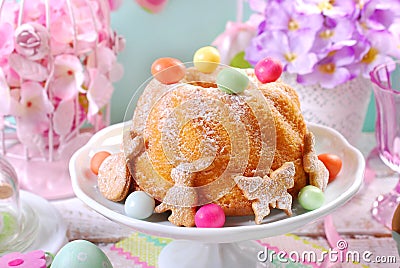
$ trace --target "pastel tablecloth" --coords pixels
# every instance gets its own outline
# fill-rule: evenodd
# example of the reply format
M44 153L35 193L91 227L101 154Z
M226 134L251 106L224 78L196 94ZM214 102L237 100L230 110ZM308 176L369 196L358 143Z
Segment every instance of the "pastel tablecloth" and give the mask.
M158 257L161 251L173 239L152 236L140 233L135 233L113 245L111 249L131 260L135 268L149 268L158 267L157 264ZM291 261L298 256L293 252L297 252L300 257L304 251L305 252L312 251L316 253L316 256L322 256L322 252L330 250L311 241L292 234L286 234L284 235L258 240L256 241L261 245L268 248L269 252L285 252L285 260L281 261L274 259L273 263L275 267L320 267L320 264L315 262L305 262L300 259L300 260ZM369 267L358 263L352 263L356 267ZM257 252L255 252L254 258L257 259ZM345 266L351 265L350 263Z

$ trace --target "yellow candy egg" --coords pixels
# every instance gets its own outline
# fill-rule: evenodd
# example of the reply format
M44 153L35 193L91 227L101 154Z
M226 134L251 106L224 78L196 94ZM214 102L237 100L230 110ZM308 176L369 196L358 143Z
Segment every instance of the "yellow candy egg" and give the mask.
M206 46L199 49L195 52L193 60L195 66L200 72L207 73L212 73L217 67L220 62L220 56L219 51L215 48L210 46Z

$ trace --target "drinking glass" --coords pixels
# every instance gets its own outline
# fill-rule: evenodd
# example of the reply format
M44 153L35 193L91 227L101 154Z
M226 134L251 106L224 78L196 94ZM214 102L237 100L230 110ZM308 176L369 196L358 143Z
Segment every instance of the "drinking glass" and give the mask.
M377 66L370 74L374 92L376 105L376 126L375 131L378 153L383 163L389 167L399 175L400 171L400 82L400 61L393 61ZM385 194L379 195L374 202L372 208L372 214L375 219L389 228L391 228L391 222L395 209L400 202L400 179L393 190Z

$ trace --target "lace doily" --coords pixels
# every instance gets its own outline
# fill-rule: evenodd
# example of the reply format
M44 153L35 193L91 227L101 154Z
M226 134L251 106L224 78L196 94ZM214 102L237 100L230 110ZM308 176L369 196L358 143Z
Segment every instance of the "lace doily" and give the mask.
M358 77L332 89L323 88L319 85L302 85L296 82L296 76L292 74L282 73L282 80L293 87L297 91L300 100L302 113L306 121L323 125L333 128L340 132L350 143L354 144L362 131L363 125L371 95L371 85L369 80L362 77Z

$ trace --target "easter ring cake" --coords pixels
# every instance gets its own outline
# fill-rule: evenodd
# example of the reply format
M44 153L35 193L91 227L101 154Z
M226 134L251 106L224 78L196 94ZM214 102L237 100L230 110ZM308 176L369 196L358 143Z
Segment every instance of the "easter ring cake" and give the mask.
M296 198L299 191L306 185L313 185L324 191L328 180L328 171L318 158L314 150L314 136L308 130L300 110L300 103L295 90L279 80L261 84L253 69L237 70L226 66L216 65L210 73L195 67L186 68L174 62L169 68L172 78L165 74L159 82L156 77L147 86L138 101L129 130L124 133L124 151L127 165L130 171L135 189L143 191L158 201L155 211L159 213L171 210L169 221L178 226L195 226L196 211L202 206L212 203L221 207L226 216L234 216L255 215L255 221L258 225L270 212L270 208L279 208L291 215L292 198ZM219 81L228 81L228 86L221 85ZM239 88L235 88L235 84L243 83ZM248 85L241 82L249 80Z

